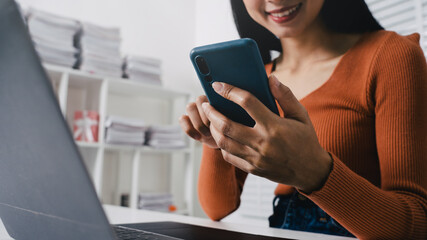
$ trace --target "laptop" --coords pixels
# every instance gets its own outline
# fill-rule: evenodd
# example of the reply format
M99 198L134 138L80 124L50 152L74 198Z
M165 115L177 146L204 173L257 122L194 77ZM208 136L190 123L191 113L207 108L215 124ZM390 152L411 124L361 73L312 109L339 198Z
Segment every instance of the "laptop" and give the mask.
M115 226L110 225L95 191L94 187L55 97L53 89L36 53L16 3L12 0L0 0L0 239L59 239L63 240L74 239L221 239L278 239L271 237L266 237L198 226L174 222L161 222L134 224Z

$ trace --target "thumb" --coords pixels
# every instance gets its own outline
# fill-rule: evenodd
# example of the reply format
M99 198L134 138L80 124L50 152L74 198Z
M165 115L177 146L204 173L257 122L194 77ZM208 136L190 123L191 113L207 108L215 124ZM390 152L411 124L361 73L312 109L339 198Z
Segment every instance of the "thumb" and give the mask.
M303 122L309 121L307 113L305 109L302 105L296 98L292 92L288 87L284 85L272 74L269 78L269 83L271 91L274 97L278 102L284 113L285 118L289 118L297 120Z

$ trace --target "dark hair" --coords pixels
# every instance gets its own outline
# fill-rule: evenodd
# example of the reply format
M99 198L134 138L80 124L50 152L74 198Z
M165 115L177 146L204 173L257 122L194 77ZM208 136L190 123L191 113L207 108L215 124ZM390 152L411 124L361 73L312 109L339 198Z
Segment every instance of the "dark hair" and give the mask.
M384 29L373 16L364 0L325 0L324 4L319 14L326 27L331 31L339 33L364 33ZM242 0L230 0L234 19L238 32L241 38L253 38L257 43L264 63L267 63L271 61L270 51L273 50L282 52L280 40L275 35L252 19L249 15Z

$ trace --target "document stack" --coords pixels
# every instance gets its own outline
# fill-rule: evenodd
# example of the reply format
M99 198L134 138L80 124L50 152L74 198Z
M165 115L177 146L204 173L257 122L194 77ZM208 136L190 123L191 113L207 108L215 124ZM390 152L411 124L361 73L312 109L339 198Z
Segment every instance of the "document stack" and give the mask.
M140 120L115 116L108 116L105 123L106 129L105 142L111 144L137 145L143 145L145 140L145 134L147 127L144 122Z
M81 32L80 32L78 40L78 45L81 51L79 62L80 69L87 72L117 77L117 78L122 76L122 61L120 53L120 47L121 41L119 28L107 28L87 23L83 23Z
M74 47L74 39L80 28L80 24L75 20L58 16L48 13L33 9L30 9L28 13L28 23L29 31L36 49L43 62L69 67L73 67L77 61L78 49Z
M173 204L173 198L172 194L168 193L140 193L138 197L138 208L141 209L157 211L166 212L170 211L171 208L172 210Z
M157 85L162 85L161 78L161 60L157 59L150 58L138 56L127 56L124 62L124 76L128 78L133 81L137 81L143 83Z
M181 128L178 126L151 126L147 131L147 139L146 144L154 148L169 149L176 149L183 148L187 145L184 140Z

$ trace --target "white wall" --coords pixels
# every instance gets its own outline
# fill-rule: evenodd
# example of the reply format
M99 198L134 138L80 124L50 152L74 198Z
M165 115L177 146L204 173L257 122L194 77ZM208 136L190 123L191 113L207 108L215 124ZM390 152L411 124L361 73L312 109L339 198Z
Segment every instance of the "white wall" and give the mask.
M196 31L195 41L196 45L203 45L218 42L236 39L239 37L236 29L234 23L229 0L200 0L196 2Z
M83 21L87 21L105 26L115 26L121 28L122 42L122 52L152 57L160 58L163 62L163 79L165 86L188 91L197 91L199 88L188 56L190 51L195 46L195 4L196 0L187 0L181 1L171 0L155 1L133 0L16 0L25 7L31 6L37 9L43 10L60 15L77 19Z

